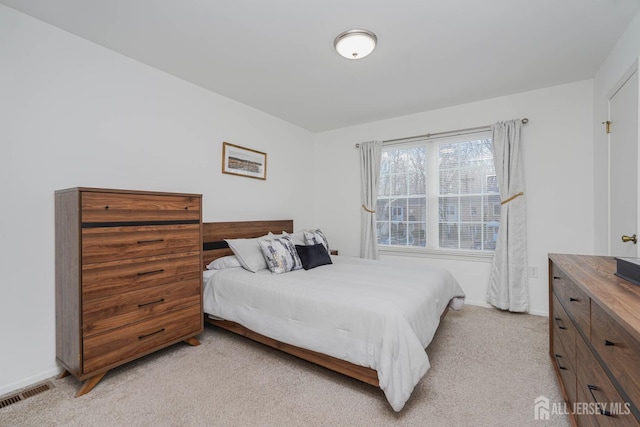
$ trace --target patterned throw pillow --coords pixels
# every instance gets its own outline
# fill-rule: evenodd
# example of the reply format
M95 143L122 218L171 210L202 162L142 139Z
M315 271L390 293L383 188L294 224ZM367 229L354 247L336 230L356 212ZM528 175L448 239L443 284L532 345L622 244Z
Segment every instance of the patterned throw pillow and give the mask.
M258 243L262 251L265 260L268 267L272 273L279 274L302 268L302 264L292 240L287 236L269 240L265 239L260 239Z
M304 240L306 245L312 245L316 244L321 243L323 244L327 252L329 252L329 247L328 242L324 234L319 228L315 230L310 230L304 231Z

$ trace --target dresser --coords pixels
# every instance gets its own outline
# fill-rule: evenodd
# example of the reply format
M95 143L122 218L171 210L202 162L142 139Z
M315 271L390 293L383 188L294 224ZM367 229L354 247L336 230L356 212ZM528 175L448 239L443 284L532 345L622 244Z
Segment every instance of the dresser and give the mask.
M549 254L549 318L550 355L573 422L580 426L640 426L640 287L615 276L616 262L613 257L554 254Z
M55 277L56 323L56 357L65 370L61 376L72 375L83 382L76 396L88 393L110 369L181 341L194 345L200 344L195 336L203 331L202 280L201 195L88 188L72 188L55 192L55 230L56 272Z

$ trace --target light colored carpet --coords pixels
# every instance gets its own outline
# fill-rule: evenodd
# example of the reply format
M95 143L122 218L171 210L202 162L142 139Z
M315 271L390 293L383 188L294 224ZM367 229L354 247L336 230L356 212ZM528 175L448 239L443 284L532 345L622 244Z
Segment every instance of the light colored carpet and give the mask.
M195 348L182 343L110 371L92 392L79 398L73 398L80 383L72 377L51 380L56 388L0 409L0 426L391 426L570 426L567 416L552 414L550 421L537 421L534 417L534 399L542 394L554 402L562 401L548 353L548 322L545 317L508 313L486 308L466 306L459 312L449 311L428 350L432 367L416 387L410 400L400 414L393 411L380 390L224 331L208 326L200 336L201 345Z

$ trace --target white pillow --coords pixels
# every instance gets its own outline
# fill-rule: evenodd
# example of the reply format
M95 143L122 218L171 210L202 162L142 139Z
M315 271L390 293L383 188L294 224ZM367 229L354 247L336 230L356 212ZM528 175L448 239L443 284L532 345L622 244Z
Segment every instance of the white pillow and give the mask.
M216 259L207 265L207 270L221 270L226 268L241 267L241 265L238 259L235 255L231 255L222 257Z
M268 234L259 238L241 239L224 239L232 250L243 268L249 271L254 272L268 268L267 264L265 260L258 242L259 239L263 239L268 237Z

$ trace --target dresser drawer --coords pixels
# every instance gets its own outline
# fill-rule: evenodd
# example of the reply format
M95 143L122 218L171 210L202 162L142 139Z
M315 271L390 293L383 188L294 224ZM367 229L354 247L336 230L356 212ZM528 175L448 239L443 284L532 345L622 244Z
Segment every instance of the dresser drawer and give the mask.
M115 262L85 265L82 269L82 303L91 303L96 300L110 297L122 293L131 292L171 283L175 284L185 282L201 281L200 257L199 252L187 252L179 254L155 256Z
M587 407L586 410L584 409L574 412L578 427L600 427L597 418L601 417L601 415L595 413L595 411L593 407L593 403L588 403L592 398L588 389L586 391L582 388L579 388L577 396L578 400L582 404L591 405L591 408ZM587 399L587 395L589 396Z
M181 224L179 225L140 226L86 228L82 229L82 259L83 265L101 262L105 262L157 255L200 251L200 224Z
M640 370L640 343L621 327L597 304L593 304L591 311L591 343L595 349L636 407L640 407Z
M561 301L566 310L567 314L574 319L577 327L588 337L590 330L589 326L590 322L590 299L587 294L583 291L572 281L568 278L565 280L566 286L563 299Z
M553 316L552 320L554 339L554 349L558 340L562 343L565 350L564 353L564 357L574 370L576 366L575 344L576 334L575 327L573 323L566 313L564 309L555 296L553 296Z
M83 335L86 337L145 319L153 315L187 307L195 304L200 305L201 297L201 281L196 278L190 281L178 283L171 283L146 289L114 295L108 298L94 300L83 305Z
M577 367L578 386L581 395L585 396L589 407L584 409L593 411L598 423L601 426L638 426L637 422L633 414L629 411L628 406L612 384L607 375L602 369L583 340L577 339ZM607 411L611 415L606 415Z
M99 369L126 362L155 350L173 341L178 341L183 338L189 338L201 331L203 320L200 305L195 305L181 310L174 311L152 317L147 320L101 334L91 336L83 340L83 373L89 373Z
M82 223L122 222L143 221L161 221L200 220L200 206L201 200L199 196L181 195L147 194L108 193L92 192L84 192L81 199Z
M572 404L577 401L576 376L575 366L568 362L571 357L567 352L557 335L554 335L553 346L553 361L560 375L564 389L570 404Z
M555 263L551 263L550 280L551 280L553 293L556 295L559 300L564 301L566 284L567 279L564 273Z

